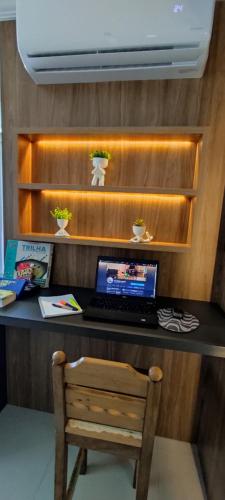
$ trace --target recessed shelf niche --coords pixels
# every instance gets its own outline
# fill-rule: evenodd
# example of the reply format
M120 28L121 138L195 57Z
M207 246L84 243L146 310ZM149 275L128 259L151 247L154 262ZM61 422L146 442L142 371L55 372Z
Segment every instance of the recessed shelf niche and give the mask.
M22 130L17 131L18 157L18 168L17 183L19 208L18 237L72 244L126 247L134 246L128 241L132 236L131 226L136 217L143 217L148 229L154 236L154 241L150 244L135 245L135 248L150 249L165 251L186 251L190 250L194 207L198 191L198 176L201 145L204 129L182 128L161 128L75 129ZM111 152L112 158L107 169L105 188L91 187L91 162L88 154L94 149L105 149ZM70 238L66 240L55 238L56 224L48 212L56 206L68 207L72 212L73 218L69 225Z

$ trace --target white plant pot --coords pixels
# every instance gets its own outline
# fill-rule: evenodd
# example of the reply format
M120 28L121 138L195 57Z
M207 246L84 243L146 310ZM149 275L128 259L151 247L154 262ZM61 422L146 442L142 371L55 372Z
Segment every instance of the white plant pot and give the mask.
M57 219L57 224L60 229L55 233L55 236L60 237L69 237L69 235L67 231L65 231L65 227L66 228L68 224L68 220L66 219Z
M96 167L106 168L108 166L108 162L109 160L107 158L95 157L93 159L93 166Z
M134 225L132 226L133 232L136 237L141 239L144 235L146 231L146 226L138 226Z
M96 186L98 185L102 187L104 186L105 180L105 169L107 168L108 164L108 158L94 157L92 161L94 167L92 172L93 176L91 184L92 186Z

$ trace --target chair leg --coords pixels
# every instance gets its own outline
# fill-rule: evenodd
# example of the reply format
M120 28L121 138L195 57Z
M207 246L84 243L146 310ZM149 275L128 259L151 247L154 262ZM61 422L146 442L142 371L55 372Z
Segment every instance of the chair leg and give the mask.
M144 444L139 461L137 467L137 477L136 496L136 500L147 500L149 487L150 474L153 452L154 442L154 438L148 441L148 445Z
M54 496L54 500L66 500L67 478L67 470L68 450L68 446L65 440L65 434L64 433L56 435L55 463L55 477Z
M86 474L87 470L87 449L82 450L84 451L84 457L80 470L80 475L82 475Z
M82 465L85 461L85 449L80 448L78 452L78 454L76 460L71 476L67 490L67 493L66 500L72 500L73 498L74 492L76 485L81 469Z
M138 462L137 475L136 498L136 500L147 500L149 487L150 471L151 460L150 462L146 461L143 464L141 460Z
M136 459L135 464L135 466L133 478L133 488L136 489L137 481L137 474L138 466L138 462Z

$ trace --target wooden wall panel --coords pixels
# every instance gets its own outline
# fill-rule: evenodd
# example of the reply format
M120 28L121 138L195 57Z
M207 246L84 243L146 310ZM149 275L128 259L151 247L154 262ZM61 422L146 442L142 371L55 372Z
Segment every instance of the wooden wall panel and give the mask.
M217 359L205 358L203 360L201 380L198 399L201 403L199 410L200 414L197 437L197 443L209 500L223 500L225 497L225 481L224 477L225 457L225 359ZM225 312L225 196L224 198L216 262L213 285L212 296L212 300L218 303Z
M31 182L32 180L32 171L31 167L32 161L32 146L30 142L25 138L24 137L20 137L19 141L17 143L17 139L15 136L15 148L17 148L16 152L17 156L18 166L18 173L17 178L18 182Z
M205 126L210 128L203 149L204 176L200 169L200 192L196 206L192 251L187 254L165 255L161 253L154 256L159 258L161 267L159 293L180 297L209 300L210 298L225 177L224 161L225 157L224 124L225 118L225 61L224 57L225 35L225 3L217 4L213 36L208 64L204 77L199 80L144 81L138 82L116 82L89 84L36 86L25 72L16 49L15 22L0 23L0 37L2 76L3 122L5 217L5 226L6 238L11 238L16 234L15 219L13 215L17 209L15 195L15 166L14 127L32 127L143 126ZM63 284L68 277L68 284L81 285L93 285L94 279L96 256L101 253L101 249L92 248L88 249L57 245L53 273L53 281ZM118 255L117 251L104 249L104 253ZM66 262L67 266L62 269L61 262ZM133 256L142 254L138 250ZM83 267L76 267L78 262ZM88 255L88 260L84 259Z
M18 192L18 203L19 211L18 209L19 221L19 228L21 232L31 232L32 230L32 194L28 191L22 191Z
M100 139L93 141L89 137L73 140L69 138L54 141L47 139L32 143L32 159L34 167L32 171L32 182L55 183L90 185L92 177L91 173L92 163L88 156L90 152L100 148L111 152L112 156L106 172L105 186L150 186L192 188L196 153L196 144L185 138L176 142L172 137L172 143L167 142L163 144L161 139L154 144L154 138L149 139L144 137L119 141L115 135L106 140ZM25 175L21 171L21 183Z
M224 500L225 496L225 481L224 477L225 459L225 359L204 358L203 363L200 397L202 401L199 425L199 430L197 443L205 481L209 500Z
M67 230L71 235L97 237L120 238L129 240L133 236L132 231L132 225L137 217L143 218L149 231L154 237L155 241L163 242L186 243L187 239L190 209L191 201L183 196L164 196L153 195L149 196L143 195L125 195L118 197L117 193L110 194L98 193L60 192L42 192L36 192L32 193L32 231L39 233L49 233L53 235L58 228L56 222L50 215L50 210L52 210L57 206L65 206L73 213L73 217L68 226ZM22 195L21 200L21 208L24 208L24 198ZM21 217L21 222L25 227L24 217ZM28 220L28 227L25 233L30 231L30 225Z
M54 271L53 280L54 284L63 283L84 287L95 287L95 274L97 258L100 255L132 258L136 256L144 259L149 258L154 259L158 258L158 253L154 252L147 252L143 251L135 252L131 249L116 249L100 247L90 247L86 246L74 248L75 247L69 245L66 254L66 265L62 265L62 254L56 251L54 254ZM171 276L167 273L168 267L173 266L174 258L174 254L170 253L169 254L163 253L160 261L159 294L164 295L170 294L176 280L175 275Z
M212 300L218 303L222 308L225 312L225 195L224 198L222 214L220 229L218 246L214 277L213 284L212 296Z
M51 360L52 353L56 350L65 350L70 362L82 356L90 356L131 363L134 367L146 370L153 365L158 365L164 370L164 379L162 389L162 397L157 435L188 441L192 440L194 425L194 411L196 406L198 385L200 370L200 355L125 344L82 337L67 333L63 334L55 333L39 330L27 330L7 328L7 351L8 399L9 403L39 410L52 411Z

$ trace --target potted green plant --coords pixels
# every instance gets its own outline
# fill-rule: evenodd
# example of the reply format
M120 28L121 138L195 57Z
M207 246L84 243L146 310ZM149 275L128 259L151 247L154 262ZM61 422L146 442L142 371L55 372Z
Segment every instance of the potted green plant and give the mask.
M65 229L67 226L72 217L72 213L66 208L62 209L60 207L56 207L55 209L50 211L51 216L56 219L58 227L60 228L55 234L55 236L60 237L69 237L69 234Z
M146 226L144 220L141 218L137 218L134 222L132 227L133 231L134 234L137 239L137 241L141 241L146 231Z
M109 152L102 150L96 150L92 152L91 152L89 156L92 161L94 167L92 171L93 176L91 184L92 186L96 186L97 184L100 186L104 186L105 178L105 170L108 166L108 162L111 158L111 154Z

